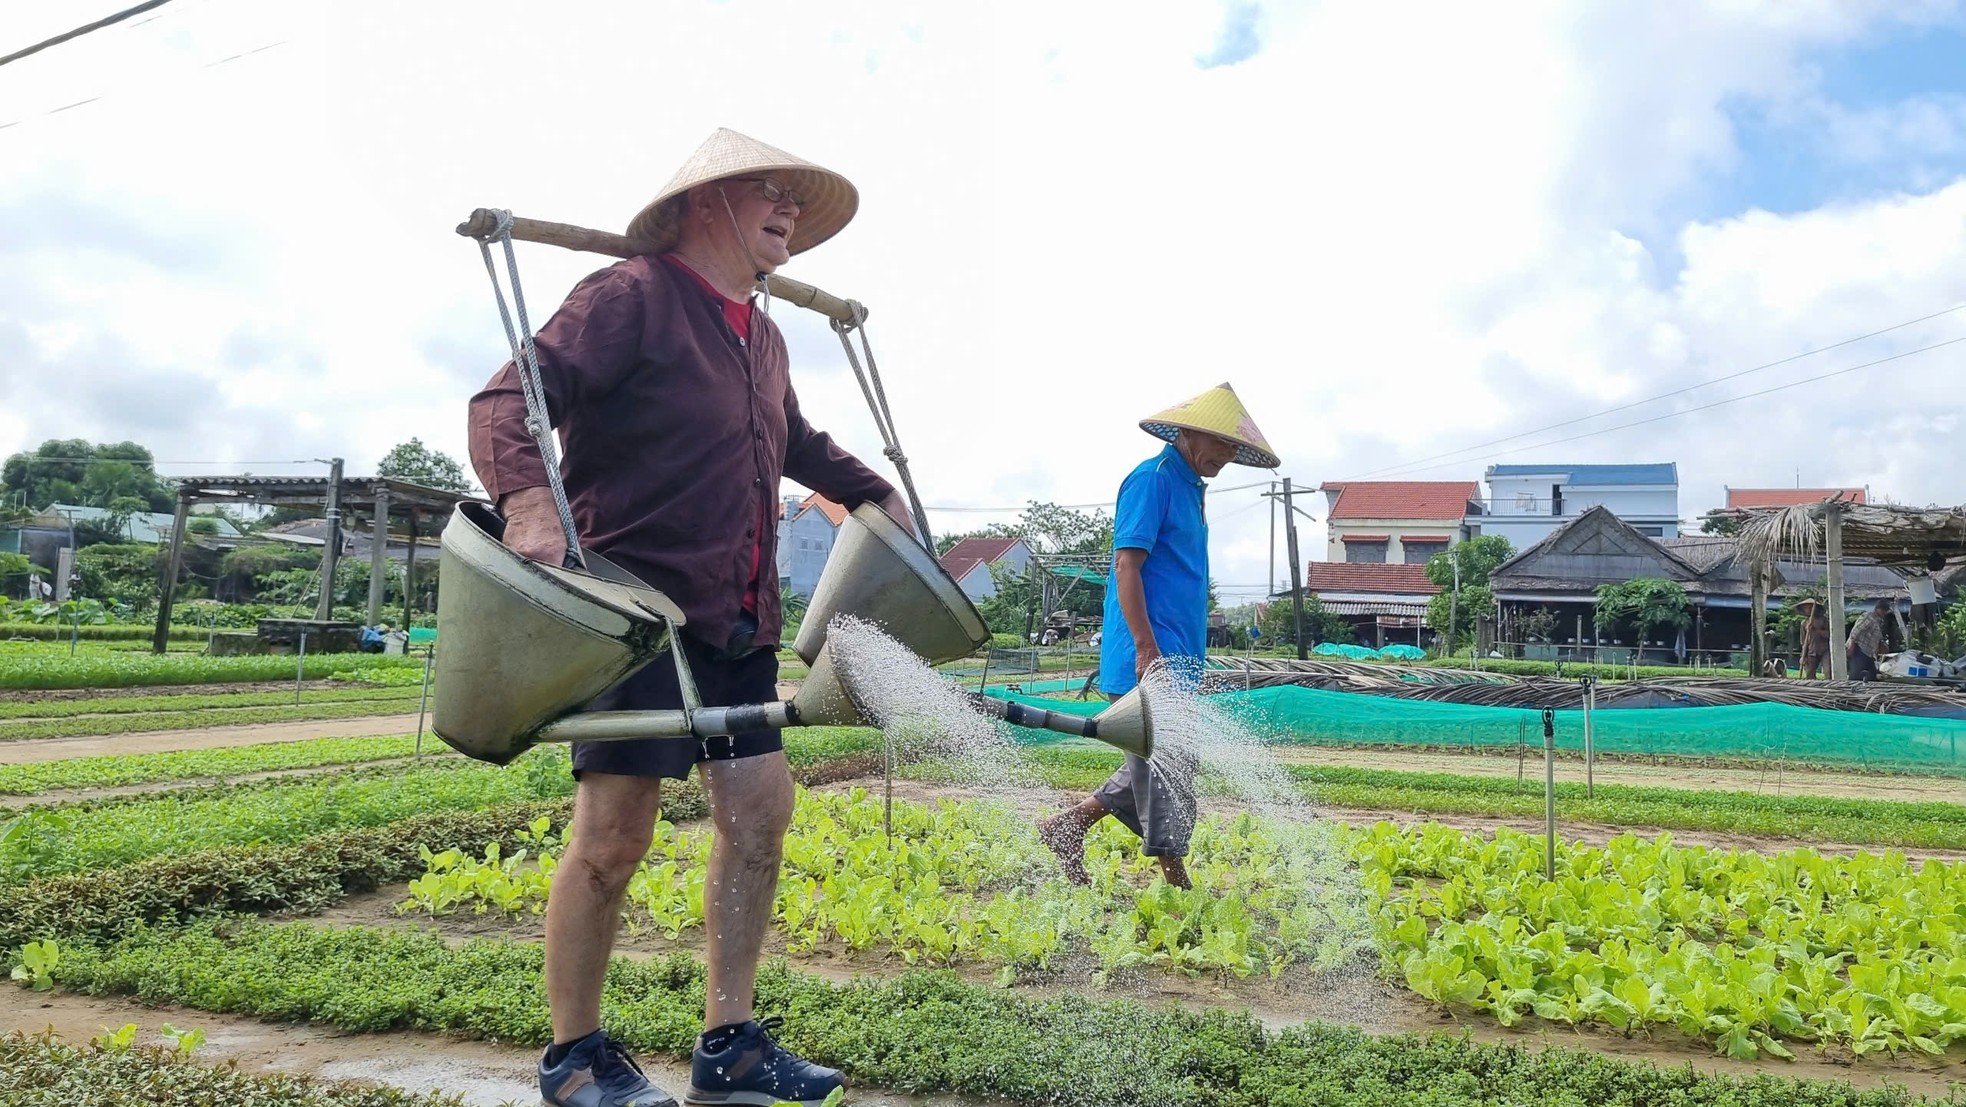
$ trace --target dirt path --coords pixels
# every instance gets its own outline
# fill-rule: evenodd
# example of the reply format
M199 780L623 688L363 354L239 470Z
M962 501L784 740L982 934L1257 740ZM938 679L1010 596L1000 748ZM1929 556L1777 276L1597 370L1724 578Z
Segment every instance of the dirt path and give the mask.
M417 717L416 713L351 718L132 733L109 736L85 736L0 742L0 764L22 764L78 757L137 754L220 748L267 743L299 741L321 737L348 737L394 735L415 732ZM426 732L426 740L441 747L440 742Z
M1594 767L1595 782L1635 786L1756 792L1773 795L1815 795L1917 801L1966 802L1966 779L1830 772L1817 770L1786 770L1646 764L1599 760ZM1286 763L1469 775L1515 777L1519 770L1516 757L1289 746L1268 746L1273 756ZM1586 774L1581 759L1559 759L1555 770L1559 782L1582 783ZM1520 769L1526 777L1540 783L1542 769L1540 749Z
M289 779L326 773L396 767L411 764L412 758L402 757L347 763L307 766L225 776L183 778L119 786L88 789L53 790L29 796L0 796L0 813L26 806L88 802L223 783L236 784L276 779ZM448 752L440 747L437 751L426 750L426 755L447 756Z
M109 1029L136 1022L141 1029L138 1044L159 1044L159 1028L166 1022L181 1030L202 1029L207 1038L195 1056L206 1065L234 1062L246 1073L280 1071L330 1079L363 1081L415 1092L441 1091L459 1094L471 1107L493 1107L508 1102L538 1102L535 1049L414 1032L351 1034L312 1024L279 1024L173 1007L147 1007L130 1001L53 993L39 994L11 987L0 998L0 1032L39 1033L51 1028L64 1040L79 1044ZM977 1101L946 1096L928 1098L855 1088L851 1100L858 1107L974 1107ZM688 1083L687 1066L663 1058L641 1057L640 1062L651 1080L679 1097Z
M49 700L106 699L178 695L214 695L292 691L296 685L292 680L281 682L223 682L171 685L137 685L109 688L29 689L0 690L0 702ZM371 687L367 685L325 679L302 681L301 688L308 691Z

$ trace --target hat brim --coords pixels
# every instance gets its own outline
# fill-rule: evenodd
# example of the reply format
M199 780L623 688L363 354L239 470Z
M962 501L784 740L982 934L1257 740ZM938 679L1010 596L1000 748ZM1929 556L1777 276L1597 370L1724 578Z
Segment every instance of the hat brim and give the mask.
M1186 423L1161 420L1143 420L1139 426L1148 433L1170 443L1175 441L1180 430L1188 430L1233 442L1237 445L1237 453L1233 459L1234 463L1253 467L1274 469L1280 467L1280 459L1273 453L1233 434L1228 434L1218 430Z
M837 235L857 213L858 197L857 188L842 175L808 165L764 164L705 180L676 182L650 202L630 222L626 235L649 253L662 253L676 248L688 191L703 184L768 176L781 185L801 195L807 201L797 217L787 248L791 256L803 253Z

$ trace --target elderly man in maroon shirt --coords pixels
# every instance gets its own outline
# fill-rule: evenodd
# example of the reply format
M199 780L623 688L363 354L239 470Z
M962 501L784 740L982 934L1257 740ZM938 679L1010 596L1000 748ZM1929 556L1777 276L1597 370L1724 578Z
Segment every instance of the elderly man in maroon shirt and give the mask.
M582 280L537 337L550 414L565 444L562 472L583 543L667 594L687 616L679 638L705 704L755 703L775 699L781 617L775 549L779 477L790 477L850 508L871 501L905 522L906 510L892 486L807 423L790 382L784 338L752 293L779 264L839 232L857 208L857 191L841 176L734 132L719 129L628 227L649 250ZM774 900L794 791L779 735L763 731L707 740L647 740L574 745L576 800L571 840L551 887L546 920L546 979L555 1042L539 1063L543 1099L560 1107L656 1107L671 1103L600 1026L602 985L628 882L650 845L663 777L683 779L698 762L717 832L708 873L706 1031L697 1039L688 1103L820 1103L841 1081L838 1073L806 1061L775 1043L753 1008L756 968ZM558 562L565 543L538 451L525 427L525 406L516 368L509 362L470 403L470 458L506 521L506 544L529 558ZM673 665L650 665L592 703L594 711L681 707Z

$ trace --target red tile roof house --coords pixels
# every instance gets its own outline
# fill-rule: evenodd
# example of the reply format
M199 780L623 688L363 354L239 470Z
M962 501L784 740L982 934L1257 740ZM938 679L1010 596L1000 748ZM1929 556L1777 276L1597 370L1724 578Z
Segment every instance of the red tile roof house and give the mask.
M1424 565L1328 562L1309 562L1305 582L1307 593L1316 597L1325 610L1344 618L1352 626L1360 644L1378 647L1396 643L1416 644L1428 601L1442 590L1425 576Z
M1326 483L1320 487L1327 497L1328 562L1420 564L1466 537L1465 522L1468 516L1481 514L1478 481L1356 481Z
M939 558L940 563L971 600L977 602L995 595L997 585L989 566L1004 562L1013 570L1020 573L1027 571L1031 560L1031 551L1021 538L997 538L971 537L958 542Z

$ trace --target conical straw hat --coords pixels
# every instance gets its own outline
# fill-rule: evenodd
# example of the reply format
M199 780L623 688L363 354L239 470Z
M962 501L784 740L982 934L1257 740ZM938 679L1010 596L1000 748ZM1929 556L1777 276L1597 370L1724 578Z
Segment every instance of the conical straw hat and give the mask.
M725 128L719 128L692 154L661 192L631 220L626 234L654 254L674 249L678 238L685 193L696 186L727 178L766 175L807 200L796 221L788 249L794 256L817 245L839 232L854 217L858 202L857 189L845 177L786 152Z
M1194 398L1165 410L1140 422L1140 428L1157 437L1172 443L1182 428L1216 435L1239 444L1233 461L1244 465L1275 469L1281 463L1229 384L1225 382Z

